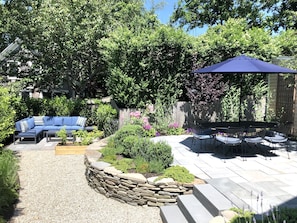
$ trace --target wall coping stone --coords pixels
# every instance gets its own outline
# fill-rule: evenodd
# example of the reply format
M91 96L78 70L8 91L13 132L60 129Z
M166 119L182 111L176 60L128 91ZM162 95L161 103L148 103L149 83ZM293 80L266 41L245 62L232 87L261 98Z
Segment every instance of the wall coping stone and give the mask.
M119 174L118 177L133 181L136 181L138 183L143 184L147 182L147 178L145 178L142 174L136 173L121 173L123 174Z
M105 168L104 167L103 171L108 174L115 176L117 176L123 173L123 172L119 170L112 166L109 166Z
M100 170L104 170L106 168L111 166L111 164L106 162L101 161L97 162L97 161L95 162L90 162L90 163L92 167L97 169Z

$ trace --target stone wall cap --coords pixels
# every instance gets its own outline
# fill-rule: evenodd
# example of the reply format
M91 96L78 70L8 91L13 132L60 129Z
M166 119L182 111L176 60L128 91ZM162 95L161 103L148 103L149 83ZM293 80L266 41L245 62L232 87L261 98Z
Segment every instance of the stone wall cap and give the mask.
M157 176L153 177L151 177L147 178L148 183L151 184L155 184L155 180L159 177Z
M171 178L163 178L155 182L156 185L167 185L177 183Z
M91 163L91 167L95 168L99 170L103 170L111 165L111 164L108 163L103 161L99 161L97 162L93 162Z
M123 172L119 170L112 166L107 166L109 167L104 168L104 172L108 174L110 174L114 176L118 176L118 175L123 173Z
M123 174L119 174L118 177L129 180L140 183L146 183L147 181L147 180L142 174L136 173L121 173Z

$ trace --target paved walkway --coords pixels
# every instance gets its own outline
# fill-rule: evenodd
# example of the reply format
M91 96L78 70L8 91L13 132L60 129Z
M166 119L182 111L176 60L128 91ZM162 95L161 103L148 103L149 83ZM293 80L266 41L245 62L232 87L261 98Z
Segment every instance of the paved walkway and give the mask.
M263 155L258 155L247 157L245 162L239 155L228 159L223 159L215 155L212 151L204 152L198 154L200 143L192 144L192 137L189 135L183 135L181 136L163 136L154 138L155 141L166 141L171 145L174 156L174 163L185 167L196 176L206 181L214 186L224 194L238 205L243 205L242 208L249 208L258 213L262 213L269 210L273 206L277 206L284 205L297 207L297 159L296 144L293 145L293 151L290 152L290 159L288 159L288 155L286 151L280 150L275 150L275 156L266 159ZM11 145L10 148L14 150L30 150L49 149L53 149L52 142L46 143L44 140L36 145L32 144L23 144ZM243 202L239 204L234 201L239 200Z

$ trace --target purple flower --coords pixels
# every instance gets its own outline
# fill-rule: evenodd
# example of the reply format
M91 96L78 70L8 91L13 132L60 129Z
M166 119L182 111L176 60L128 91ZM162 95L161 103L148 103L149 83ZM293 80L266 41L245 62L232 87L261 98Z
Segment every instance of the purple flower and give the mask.
M158 132L156 132L156 136L160 136L162 135Z
M192 134L193 130L192 128L188 128L186 131L186 133L190 134L191 132Z

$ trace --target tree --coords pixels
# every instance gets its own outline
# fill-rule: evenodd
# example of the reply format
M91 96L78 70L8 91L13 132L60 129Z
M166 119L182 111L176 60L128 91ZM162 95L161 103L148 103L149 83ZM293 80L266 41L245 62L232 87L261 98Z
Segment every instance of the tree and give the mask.
M295 0L283 0L285 1L278 0L274 1L254 0L250 1L244 0L229 0L225 1L219 0L214 1L208 0L179 0L177 5L171 17L171 23L175 23L182 27L186 27L190 30L198 27L218 25L223 25L229 18L238 19L242 18L246 20L250 28L253 27L260 27L267 28L272 31L278 31L284 29L297 29L297 4Z
M297 27L297 2L294 0L285 0L281 1L280 0L276 1L264 1L265 6L268 10L267 23L270 28L275 31L291 29L296 29Z
M173 13L171 17L171 23L177 23L181 27L186 26L189 30L193 29L197 27L202 27L206 25L210 26L217 25L222 25L230 18L245 18L249 25L249 27L259 26L263 26L263 17L262 12L263 4L258 0L249 1L235 0L218 0L214 1L210 0L193 0L189 1L185 0L179 0L178 4Z
M154 104L157 98L161 100L164 106L168 106L175 102L181 95L185 80L192 66L192 47L191 43L193 40L181 30L176 30L168 26L163 25L159 26L152 23L152 29L148 29L146 25L138 30L130 30L126 27L119 28L112 33L110 38L107 39L100 44L104 50L105 59L109 65L109 71L107 81L108 91L120 107L143 107L150 103Z
M103 60L96 42L102 38L106 38L111 31L125 23L129 23L135 19L132 18L142 15L143 11L143 3L141 0L125 1L107 1L85 0L81 1L77 0L70 1L54 0L45 0L40 4L31 6L31 18L27 25L25 46L33 52L34 58L33 66L36 68L41 68L37 74L31 76L34 81L34 85L46 89L51 93L56 89L66 88L70 89L69 96L88 97L95 97L99 90L105 95L105 75L106 65Z

